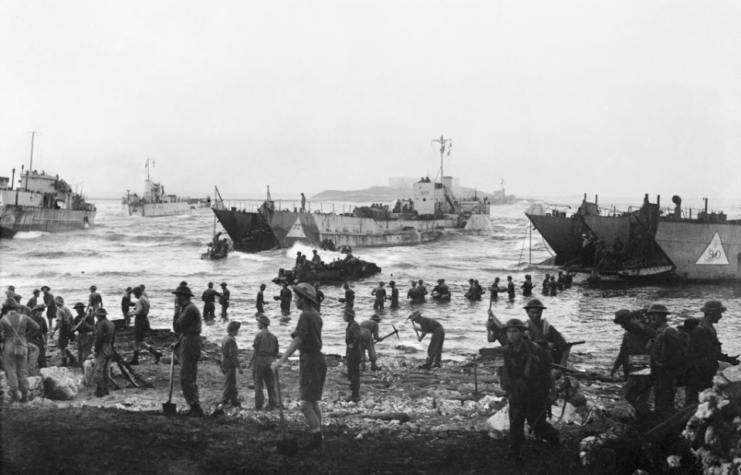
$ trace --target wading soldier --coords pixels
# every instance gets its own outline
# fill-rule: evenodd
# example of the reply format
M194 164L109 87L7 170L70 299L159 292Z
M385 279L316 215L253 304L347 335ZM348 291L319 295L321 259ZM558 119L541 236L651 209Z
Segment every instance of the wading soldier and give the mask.
M62 366L68 366L68 356L71 361L69 363L73 365L77 364L75 357L67 349L69 342L73 337L72 329L73 319L70 311L64 304L64 300L60 295L55 298L55 307L57 310L57 323L51 334L51 340L58 329L59 330L58 345L62 360Z
M687 385L685 391L685 405L690 405L698 402L698 394L705 389L712 387L714 377L719 367L718 362L722 361L734 365L740 364L738 356L732 357L722 352L722 345L718 339L714 325L718 323L727 309L720 301L711 300L706 302L701 309L704 315L702 321L691 333L688 359L690 366L687 370Z
M355 311L351 309L345 309L343 313L343 320L348 324L346 328L346 357L347 373L350 384L351 395L344 400L347 402L359 402L360 372L361 354L362 356L361 343L361 334L360 327L355 320Z
M134 287L133 292L137 300L135 307L134 314L135 319L134 324L134 357L127 363L131 365L139 365L138 357L140 348L145 349L155 357L155 364L159 363L162 353L156 350L154 346L144 342L146 334L150 329L150 323L148 319L148 315L150 308L150 304L148 299L143 293L142 287Z
M248 368L252 368L255 391L255 409L260 411L263 407L264 401L263 387L266 387L268 395L268 405L266 410L271 410L278 406L277 400L274 375L271 365L277 358L279 351L279 346L277 338L269 331L270 319L262 313L256 316L259 331L255 337L253 344L253 352L250 360L248 364Z
M204 302L203 313L203 317L204 321L208 322L214 320L215 306L215 299L219 294L213 288L213 283L209 281L208 288L202 293L202 299Z
M129 310L133 307L135 307L135 304L131 302L131 296L133 291L132 287L127 287L124 295L121 301L121 309L124 320L127 327L130 325L131 316L129 314Z
M619 353L613 365L611 375L612 377L621 366L626 380L623 389L624 397L634 408L639 416L647 415L649 411L649 400L651 383L649 375L634 375L633 373L649 367L650 359L649 343L656 333L653 328L645 325L641 322L640 312L633 312L623 309L615 313L614 323L620 325L625 331Z
M525 281L521 286L522 291L522 295L525 297L530 297L532 294L533 285L530 274L525 276Z
M397 288L395 286L395 280L394 282L393 280L389 282L391 297L390 296L391 302L390 307L391 309L395 309L399 308L399 292Z
M355 292L352 290L347 282L342 285L345 290L345 298L338 300L342 303L345 303L345 308L349 309L353 309L354 305L355 296Z
M94 340L95 322L95 318L92 313L86 313L84 303L78 301L73 308L78 314L73 321L73 330L78 332L76 339L78 344L78 358L81 363L85 361L91 353Z
M378 371L379 369L376 364L377 356L375 350L375 341L379 340L379 327L378 323L382 319L375 313L370 320L367 320L360 323L362 356L362 370L366 371L365 359L366 361L366 351L371 364L371 371Z
M374 310L381 310L384 308L384 304L386 297L386 291L384 287L385 283L383 281L379 282L377 287L372 290L371 295L375 296L373 307Z
M283 287L280 293L279 297L282 315L288 315L290 312L290 308L293 295L291 291L288 287L288 283L284 282Z
M301 409L311 432L311 442L303 448L306 450L323 449L323 437L321 431L321 422L322 416L319 404L322 396L327 370L325 358L322 352L322 339L321 334L323 323L314 306L315 302L314 288L304 282L292 288L297 296L297 308L302 311L295 330L292 334L293 339L280 359L271 364L275 371L298 349L300 353L300 365L299 378Z
M20 402L24 403L28 401L29 384L28 379L28 348L27 337L39 330L38 326L30 317L17 313L18 304L12 297L5 301L1 311L2 317L0 321L0 332L3 336L3 368L5 372L12 400L18 400L20 395Z
M429 333L433 334L428 348L428 356L425 364L419 367L428 370L433 367L438 368L441 366L441 358L443 345L445 337L445 332L443 327L437 320L421 316L421 311L417 310L411 314L408 319L412 321L412 325L416 330L415 323L419 325L420 336L418 338L419 342Z
M426 300L426 296L428 292L424 284L422 279L419 279L418 282L417 291L417 295L420 301L420 303L424 303Z
M227 283L223 281L220 285L222 289L221 295L220 293L219 297L219 301L221 308L221 318L224 320L228 319L228 315L227 311L229 307L230 303L230 292L227 288Z
M416 285L417 285L416 281L411 281L411 286L407 294L407 299L411 299L411 303L419 303L418 300L418 291Z
M97 288L94 284L90 287L90 291L88 307L88 313L92 316L94 315L95 311L99 308L103 307L102 296L97 292Z
M320 290L320 283L316 282L314 285L316 296L317 301L316 306L317 312L321 314L321 307L322 303L325 298L325 297L324 293Z
M256 306L257 312L262 313L264 313L264 305L267 305L267 302L265 302L263 293L266 287L266 285L261 283L260 288L260 289L257 294L256 299Z
M524 439L524 424L526 420L536 436L542 438L554 446L560 445L559 432L546 421L548 410L556 394L555 381L550 354L540 346L530 342L523 337L527 326L519 319L510 319L505 326L507 342L504 353L504 364L500 373L501 386L506 392L509 405L510 439L510 447L507 459L521 460L521 450Z
M507 276L507 289L508 297L511 301L515 299L515 285L513 281L511 276Z
M497 301L498 299L498 293L502 291L499 287L500 278L496 277L494 282L489 289L490 291L490 300L493 301Z
M222 341L222 349L221 368L222 372L225 376L225 381L222 399L222 405L229 403L234 407L241 407L238 397L237 380L237 371L243 375L243 370L239 362L238 355L238 348L236 339L241 323L237 321L232 321L227 326L227 334Z
M524 308L528 316L528 331L531 341L538 344L544 348L551 352L552 361L562 366L566 366L571 348L567 343L561 333L544 318L542 318L542 313L546 308L539 299L531 299ZM559 370L555 372L557 379L563 373Z
M194 417L203 417L204 413L199 401L199 393L197 383L197 374L198 364L201 354L201 342L200 335L202 328L202 319L200 311L191 301L193 294L188 286L180 286L172 293L177 296L180 310L175 326L175 331L181 335L179 340L173 347L178 350L178 359L181 366L180 375L180 382L184 397L191 409L184 415Z
M102 397L109 394L108 389L108 385L110 377L110 361L114 353L113 347L114 341L115 327L113 323L107 319L107 311L103 308L98 308L95 313L95 317L97 320L95 327L95 334L94 351L95 363L94 380L96 387L95 396Z
M55 298L50 292L50 288L47 286L42 286L41 289L43 293L43 302L47 309L47 317L49 324L50 329L53 325L53 321L57 316L57 310Z
M677 388L677 377L682 368L684 361L684 354L676 330L667 324L667 317L670 313L663 304L654 303L648 308L647 313L651 326L657 331L650 349L651 370L654 386L655 412L664 417L670 416L674 409L674 404Z

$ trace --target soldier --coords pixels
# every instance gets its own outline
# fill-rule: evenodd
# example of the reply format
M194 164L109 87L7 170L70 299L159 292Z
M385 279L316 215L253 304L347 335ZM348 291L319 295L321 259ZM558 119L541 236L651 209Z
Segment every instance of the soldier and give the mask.
M396 282L392 280L389 283L391 295L390 299L391 299L390 309L395 309L399 308L399 292L397 288L395 286Z
M521 461L521 449L524 442L524 424L526 420L537 437L542 438L554 446L560 445L559 432L546 421L548 410L556 395L555 380L549 352L524 338L526 326L520 319L510 319L505 326L507 345L504 352L504 364L500 373L501 386L506 392L509 405L510 439L510 448L506 458Z
M524 308L528 316L528 333L531 341L538 344L551 353L551 360L562 366L566 366L567 361L570 354L571 347L566 342L562 334L545 319L541 317L543 310L547 309L540 300L532 298ZM557 378L561 377L562 371L559 370L555 372Z
M685 406L697 403L699 393L705 389L712 387L714 377L719 367L718 362L722 361L734 365L739 365L739 356L732 357L722 352L722 345L718 339L714 325L718 323L727 309L720 301L711 300L706 302L701 309L704 315L702 320L696 328L691 332L688 359L690 366L687 370L687 385L685 391Z
M179 341L172 347L179 350L178 359L181 366L180 379L183 396L191 408L185 415L191 417L201 417L205 415L199 401L199 393L197 383L197 375L198 363L201 353L201 342L200 335L202 328L202 319L200 311L191 301L193 294L188 286L180 286L172 293L177 296L180 312L174 325L176 333L181 335Z
M57 316L57 310L55 298L50 292L50 288L47 286L42 286L41 289L43 293L43 302L47 309L47 317L49 324L50 329L53 325L53 321Z
M384 288L385 283L382 281L380 281L377 287L372 290L371 295L375 296L373 307L374 310L381 310L384 308L384 304L386 297L386 291Z
M323 264L321 258L316 249L315 249L311 251L313 252L312 263L315 267L319 267Z
M18 400L20 387L20 403L28 402L29 385L28 380L28 347L27 338L35 332L39 330L39 326L29 317L16 312L18 305L14 298L9 298L5 302L0 313L2 317L0 321L0 332L3 336L2 364L6 376L12 400Z
M223 281L220 285L222 289L221 295L219 293L219 302L221 306L221 318L224 320L228 319L228 315L227 311L229 307L230 303L230 292L227 288L227 283Z
M127 363L130 365L139 365L138 357L140 348L144 348L155 357L155 364L158 364L162 354L152 345L145 342L146 333L150 330L150 323L148 319L148 314L150 310L150 306L149 299L143 294L143 290L140 286L133 288L133 293L137 300L134 312L134 351L133 358Z
M73 308L78 314L73 321L73 333L77 330L78 356L80 363L85 361L91 353L94 340L95 322L95 318L92 313L86 313L85 309L86 307L83 302L77 302Z
M32 293L33 293L33 297L30 298L27 303L26 306L33 310L35 309L38 304L38 298L41 291L38 289L34 289Z
M213 321L215 316L215 298L220 294L215 290L213 288L213 283L209 281L208 288L202 293L202 301L204 301L203 314L203 318L205 322Z
M59 331L58 345L62 360L62 366L68 366L68 356L70 361L69 363L73 365L77 364L75 357L67 349L70 340L74 338L73 336L72 329L73 319L70 310L64 306L64 300L60 295L55 298L55 307L57 310L57 323L51 334L51 340L58 329Z
M232 321L227 326L227 334L222 341L222 345L221 372L226 376L224 387L222 401L222 406L231 403L232 407L241 407L238 397L237 380L237 371L243 375L243 370L239 362L238 355L238 348L236 339L241 323L237 321Z
M38 368L46 368L46 353L48 330L48 326L46 318L43 315L43 311L46 307L42 304L36 306L32 311L32 320L39 326L39 330L35 332L29 339L29 343L36 345L39 349L38 361L37 364Z
M664 304L653 303L648 309L647 313L651 326L657 331L650 350L651 373L654 384L655 413L665 417L670 415L674 410L674 401L677 389L677 379L679 372L683 369L684 355L676 330L667 324L667 317L670 313Z
M522 293L523 297L530 297L532 294L533 284L530 275L526 275L525 278L525 282L521 285Z
M295 330L292 334L293 339L280 359L272 363L271 367L276 370L298 349L300 353L299 387L300 391L301 409L311 432L311 442L302 448L305 450L323 449L323 438L321 430L321 421L322 417L319 401L321 400L327 372L327 367L324 355L321 353L322 345L321 333L323 324L322 320L314 306L316 302L314 288L304 282L293 287L297 297L296 307L302 311Z
M340 299L339 301L345 304L345 308L351 309L354 307L355 293L352 289L350 289L349 283L346 282L342 285L345 290L345 295L344 299Z
M643 416L649 414L649 400L651 383L649 375L637 375L633 374L650 365L650 352L647 347L649 343L656 333L655 329L641 323L640 312L632 312L623 308L615 313L614 323L620 325L625 331L619 353L612 367L611 376L615 374L618 368L622 367L626 381L623 388L624 397L634 408L639 416Z
M514 300L515 296L515 286L511 276L507 276L507 289L508 297L510 300Z
M94 381L96 385L95 397L102 397L109 394L108 389L108 385L110 378L110 361L114 354L115 327L113 323L107 319L107 311L101 307L96 310L95 315L97 322L95 326L95 333L94 350L95 362Z
M449 287L445 283L445 279L438 279L438 285L434 287L432 291L432 295L433 299L441 301L445 301L450 300L451 296Z
M22 304L21 301L21 295L20 295L16 293L12 298L16 301L18 305L17 312L23 315L29 316L30 317L32 315L31 308Z
M498 285L500 281L500 277L496 277L494 281L494 282L489 289L490 291L490 298L493 302L498 300L498 294L501 290Z
M407 318L412 321L412 325L416 330L415 323L419 325L420 336L417 338L420 342L428 333L432 334L430 343L428 347L428 356L425 364L420 366L420 368L428 370L433 367L438 368L441 366L441 358L443 345L445 337L445 332L443 327L437 320L421 316L421 311L417 310Z
M464 295L466 298L472 301L479 300L481 299L481 294L477 294L477 289L475 284L475 280L471 278L471 279L468 280L469 285L469 289L467 291Z
M418 290L416 286L417 285L416 281L411 281L411 288L408 290L407 299L411 299L411 303L419 303Z
M283 282L283 287L281 291L279 296L282 315L288 315L290 312L290 307L293 295L291 291L287 282Z
M559 269L558 274L556 281L557 290L563 290L565 286L565 277L562 270L561 272Z
M545 296L550 294L550 274L546 274L542 285L542 292Z
M129 313L130 308L135 307L135 304L131 302L131 296L133 291L132 287L127 287L124 295L121 301L121 309L125 324L128 327L130 324L131 317Z
M351 395L344 400L347 402L359 402L360 372L360 367L362 351L361 332L360 327L355 320L355 311L351 309L345 309L343 313L343 319L348 325L346 328L346 357L347 373L350 383Z
M90 287L90 291L88 307L88 312L92 317L98 308L103 307L102 296L97 292L97 288L94 284Z
M417 295L420 301L420 303L424 303L426 301L426 297L425 296L429 293L424 285L422 278L421 280L420 278L418 281L417 291Z
M380 369L376 364L377 356L375 350L375 341L379 340L379 327L378 323L382 319L375 313L370 319L360 323L361 339L361 348L362 352L361 365L362 371L366 371L366 351L371 364L371 371L377 371Z
M268 395L268 402L267 411L273 410L278 404L276 393L274 373L271 368L271 364L275 361L279 353L279 344L277 338L269 331L270 319L262 313L256 316L259 331L256 335L253 344L253 350L251 358L248 364L248 368L252 368L255 391L255 410L262 410L264 403L263 385L266 387Z
M314 285L316 295L316 299L317 301L316 306L317 312L321 314L321 305L325 297L324 293L320 290L320 283L316 282Z
M264 295L263 293L266 287L266 285L262 283L256 297L256 306L257 312L262 313L264 313L264 305L268 305L266 304L269 303L264 300Z

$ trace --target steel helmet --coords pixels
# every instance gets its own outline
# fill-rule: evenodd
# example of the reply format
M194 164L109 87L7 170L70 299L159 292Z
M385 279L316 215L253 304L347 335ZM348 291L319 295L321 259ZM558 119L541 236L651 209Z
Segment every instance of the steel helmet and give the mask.
M537 308L543 309L547 309L539 299L531 299L524 308L524 309Z
M509 320L508 320L504 327L505 331L511 328L517 328L521 330L522 331L526 331L527 327L525 323L519 319L514 318Z

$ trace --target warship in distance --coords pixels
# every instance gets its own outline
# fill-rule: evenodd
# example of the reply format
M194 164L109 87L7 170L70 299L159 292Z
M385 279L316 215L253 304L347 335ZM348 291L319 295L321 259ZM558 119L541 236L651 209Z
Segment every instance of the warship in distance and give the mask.
M88 228L94 224L96 213L96 206L86 202L84 196L73 191L69 184L57 176L48 175L44 172L39 173L33 169L33 159L34 139L37 132L32 132L30 167L25 173L22 166L17 188L14 184L15 168L10 180L6 177L0 177L0 238L11 238L18 232L38 231L53 232Z
M288 248L299 242L306 245L332 250L341 246L362 247L382 247L420 244L432 241L449 231L471 234L487 234L491 232L488 204L475 196L459 201L452 193L452 178L443 174L443 158L446 152L450 152L452 141L441 136L432 142L440 144L440 182L424 178L413 185L413 195L411 199L398 200L390 211L387 206L356 207L352 213L311 212L305 209L281 209L269 197L256 212L250 213L234 209L214 208L217 217L234 242L235 249L253 252L276 248Z
M144 191L141 197L135 193L131 194L128 189L126 195L122 199L122 206L124 215L132 216L153 217L173 216L180 215L189 214L193 209L210 206L210 196L203 200L166 194L164 187L161 183L154 182L150 176L150 165L154 168L154 161L147 158L145 168L147 168L147 177L144 181Z

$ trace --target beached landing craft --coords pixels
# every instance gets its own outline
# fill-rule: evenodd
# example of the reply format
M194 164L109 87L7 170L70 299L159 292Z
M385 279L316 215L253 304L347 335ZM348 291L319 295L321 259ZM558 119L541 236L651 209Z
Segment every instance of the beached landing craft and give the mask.
M132 194L127 190L126 196L122 198L122 206L124 215L132 216L137 215L144 217L154 217L171 216L189 214L193 209L210 206L210 197L203 200L165 194L164 186L160 183L153 182L150 177L150 160L148 158L145 166L147 169L147 177L144 182L144 189L143 196L139 197L136 193ZM154 161L151 161L151 165L154 166Z
M249 212L235 208L227 209L221 200L212 208L222 225L234 242L235 249L250 252L279 248L288 248L299 242L306 245L330 249L345 245L356 247L378 247L412 245L433 241L446 232L458 232L468 234L491 234L489 205L475 195L463 200L456 199L452 192L452 177L444 177L442 164L444 153L450 149L451 141L441 137L433 141L440 144L440 182L435 182L426 177L413 185L413 196L409 199L397 201L393 209L386 207L356 207L352 213L341 213L313 211L306 209L284 209L269 197L256 212Z
M94 224L96 209L94 205L86 202L83 196L73 191L69 184L57 176L52 176L43 172L37 173L33 168L33 149L35 131L32 135L31 158L29 169L24 172L22 167L18 186L14 188L15 168L11 180L6 177L0 177L0 238L12 238L17 232L38 231L52 232L88 228Z

